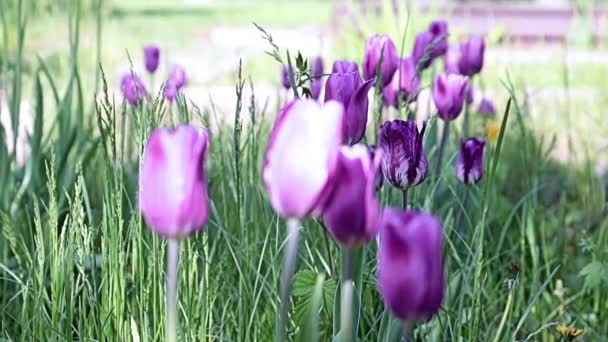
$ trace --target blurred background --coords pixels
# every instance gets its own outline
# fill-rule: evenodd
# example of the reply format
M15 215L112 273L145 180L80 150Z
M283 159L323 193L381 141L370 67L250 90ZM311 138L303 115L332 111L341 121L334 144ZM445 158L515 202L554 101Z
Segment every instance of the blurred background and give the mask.
M606 80L608 76L608 0L519 0L515 1L331 0L304 1L254 0L82 0L80 10L81 17L78 61L84 85L94 90L98 47L107 82L119 99L119 77L132 67L139 75L144 75L142 46L157 43L161 48L161 68L155 81L159 86L172 63L182 64L188 73L187 97L203 109L210 106L229 117L234 111L234 84L240 60L243 64L243 74L254 82L257 100L272 113L285 95L280 88L279 64L264 52L272 49L252 23L257 23L271 33L278 47L309 56L323 56L327 71L335 58L361 61L365 36L387 31L399 45L405 33L403 55L410 53L416 33L426 28L431 19L446 18L450 26L450 43L456 43L468 34L485 35L487 43L486 65L481 81L484 92L493 97L500 111L506 102L507 94L502 83L508 75L525 97L530 112L529 125L550 141L555 140L550 153L560 160L583 160L582 153L571 153L577 145L595 156L595 171L602 174L606 169L608 144L604 137L608 130L604 113L608 101ZM66 17L70 16L70 0L32 0L24 56L33 66L39 57L46 62L53 75L67 83L71 64L69 57L69 28ZM4 35L0 49L10 49L16 36L8 0L6 19L9 29ZM101 19L101 37L96 35L98 15ZM34 72L26 63L26 72Z

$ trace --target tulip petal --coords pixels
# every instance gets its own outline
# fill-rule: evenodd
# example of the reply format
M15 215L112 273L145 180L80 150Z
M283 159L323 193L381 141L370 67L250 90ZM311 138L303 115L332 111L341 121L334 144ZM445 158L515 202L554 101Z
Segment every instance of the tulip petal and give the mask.
M327 195L329 180L335 170L337 161L338 147L342 139L343 107L337 102L331 101L322 106L313 100L296 100L287 105L282 111L273 128L266 152L263 174L263 179L269 194L271 204L278 213L286 217L295 218L303 218L311 214L316 215L319 208Z
M355 92L351 98L347 109L345 123L346 121L346 131L345 138L348 139L347 143L351 145L359 142L364 136L367 124L368 116L368 92L375 83L375 79L370 79L361 85Z

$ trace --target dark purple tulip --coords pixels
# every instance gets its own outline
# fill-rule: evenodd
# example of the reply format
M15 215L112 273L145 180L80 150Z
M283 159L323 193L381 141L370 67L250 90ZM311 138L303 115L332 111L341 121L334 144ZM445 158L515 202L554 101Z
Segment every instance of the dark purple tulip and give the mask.
M209 210L209 200L207 188L207 180L205 168L205 160L209 144L207 132L203 129L198 129L188 125L183 125L174 129L157 128L151 134L145 147L143 159L139 174L139 207L149 227L163 237L174 239L181 239L193 234L201 229L207 223Z
M460 50L459 69L460 73L466 76L472 76L480 72L483 68L484 60L485 43L483 38L479 37L471 37L460 44Z
M368 92L374 83L373 79L363 83L358 72L351 72L341 73L337 73L332 73L328 78L325 85L325 101L335 100L341 103L345 109L344 128L344 143L351 145L357 143L363 138L367 124L368 112Z
M376 191L379 191L382 187L384 182L384 178L383 173L381 168L376 171L375 181L374 182ZM376 155L377 147L374 145L369 145L368 148L370 156L371 159L374 160Z
M491 115L495 115L496 113L496 109L494 104L490 99L486 98L482 98L482 99L479 105L478 112L484 114Z
M340 150L337 167L333 179L333 190L324 209L323 220L330 234L335 241L344 247L353 248L364 244L376 236L380 211L380 206L375 196L375 177L379 167L380 155L372 158L366 146L362 145L344 146Z
M401 189L407 189L421 183L425 180L428 174L428 162L425 155L423 147L423 138L427 122L423 122L422 130L419 131L414 120L403 121L403 120L386 121L380 129L379 136L379 148L382 152L382 170L385 178L394 186Z
M333 101L321 104L313 100L297 99L287 104L281 111L272 128L265 154L262 175L263 181L268 194L271 205L278 214L288 218L302 219L311 216L318 216L322 211L324 204L332 189L332 182L338 160L338 155L342 141L343 121L344 111L340 103Z
M473 184L479 182L482 177L484 169L484 157L485 141L473 137L465 140L461 140L459 157L456 162L456 175L459 180L466 184Z
M145 87L143 83L136 75L131 73L128 73L123 75L121 79L121 91L125 99L133 106L137 106L139 101L144 99L147 93Z
M168 79L173 80L178 91L179 90L185 86L187 81L185 69L182 66L178 65L173 65Z
M430 23L428 31L432 34L433 38L433 44L435 44L431 52L431 56L433 59L441 56L446 54L448 47L448 43L447 39L448 33L448 26L446 21L441 20L437 20Z
M157 70L159 63L160 51L158 47L158 46L153 45L149 45L149 46L144 47L144 61L146 69L149 73L153 73Z
M393 74L398 67L399 59L399 55L395 45L389 36L385 34L381 35L375 35L368 37L366 41L365 52L363 62L363 75L365 80L375 79L377 66L380 61L380 57L382 53L382 63L380 69L383 85L385 85L389 83Z
M459 46L455 45L450 45L444 57L444 69L445 73L450 74L460 74L459 65L460 54L460 50Z
M431 64L433 60L432 56L430 54L426 59L422 59L425 57L426 48L432 43L434 38L432 33L427 31L419 33L416 37L413 48L412 57L414 62L420 70L427 69Z
M311 93L311 98L315 100L318 100L320 96L323 85L323 80L321 79L314 79L311 81L311 85L310 89Z
M332 67L332 73L343 73L354 72L358 72L358 66L356 62L350 61L335 61Z
M318 79L322 77L324 72L324 66L323 59L320 57L316 57L312 59L311 66L311 74L312 78Z
M413 211L399 211L388 207L383 213L379 231L378 264L378 274L377 285L385 305L395 316L404 321L414 321L420 319L429 319L438 312L443 299L445 283L442 255L442 245L443 241L442 226L439 220L431 214Z
M410 100L415 100L420 90L420 80L417 74L417 70L412 58L410 57L401 60L400 66L393 75L391 81L383 90L383 97L385 104L392 106L396 108L399 104L398 94L400 94L403 100L409 99Z
M450 74L442 73L436 77L433 89L433 99L438 112L439 117L445 121L450 121L456 118L462 110L466 95L468 84L468 79L464 76L456 74Z

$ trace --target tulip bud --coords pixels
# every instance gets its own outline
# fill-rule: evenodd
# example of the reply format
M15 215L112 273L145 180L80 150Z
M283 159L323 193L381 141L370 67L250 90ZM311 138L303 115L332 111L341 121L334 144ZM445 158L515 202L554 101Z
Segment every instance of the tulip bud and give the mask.
M281 68L281 82L282 86L286 89L290 89L291 88L291 84L289 76L289 67L286 65L282 65Z
M379 147L382 152L382 170L385 178L394 186L401 189L407 189L421 183L426 179L428 172L428 163L423 148L423 138L426 126L425 121L419 132L415 121L411 120L406 121L400 120L386 121L380 129L379 136Z
M332 73L328 78L325 85L325 101L335 100L341 103L345 110L343 142L351 145L357 143L363 138L367 124L368 112L368 93L370 89L374 84L374 80L370 80L364 83L361 79L358 72L337 73Z
M323 61L321 57L317 57L312 59L311 66L311 76L312 78L310 87L311 97L317 101L320 96L323 85L323 78L322 80L324 70Z
M173 239L182 239L199 231L208 220L209 204L205 166L205 160L208 148L208 133L203 129L199 129L186 125L181 125L175 129L157 128L151 134L147 142L139 174L139 207L149 227L163 237Z
M338 159L338 154L342 139L344 111L340 103L333 101L328 102L323 105L311 100L304 100L298 99L289 103L284 107L274 123L266 150L262 174L264 184L269 196L270 203L276 212L285 217L299 219L311 216L317 216L321 211L331 190L331 180L335 172Z
M357 72L358 74L358 66L356 62L348 61L335 61L332 67L332 73L340 73Z
M342 246L350 248L359 246L374 238L377 232L377 226L380 215L380 207L375 195L375 180L380 161L379 154L372 158L366 146L361 145L343 146L340 151L336 170L333 179L333 190L324 209L323 219L332 238Z
M432 55L425 56L426 50L428 46L432 43L434 38L432 33L426 31L418 34L415 40L412 55L413 60L417 67L421 70L427 69L431 64L433 60Z
M433 38L433 47L431 51L431 57L434 59L446 54L448 47L448 43L447 39L448 33L448 26L446 21L441 20L437 20L430 23L428 31L430 32Z
M460 43L460 52L459 67L460 73L466 76L472 76L478 73L482 70L484 61L485 42L484 42L483 38L477 37L470 37L467 41Z
M482 98L482 99L479 105L478 112L483 114L490 115L495 115L496 113L496 109L494 104L490 99L486 98Z
M400 60L400 66L393 75L391 81L383 90L383 98L386 104L397 108L399 104L399 97L400 95L402 100L415 100L420 90L420 80L417 73L416 67L411 57Z
M366 42L363 66L363 75L365 80L374 79L376 75L377 65L380 61L380 57L382 54L382 62L380 69L383 85L385 85L389 83L393 74L398 67L399 59L399 55L395 45L388 35L385 34L381 35L374 35L367 38Z
M322 77L323 75L324 70L324 66L323 59L320 57L316 57L312 59L311 66L311 77L314 79L318 79Z
M387 207L383 213L379 230L378 265L378 274L377 285L385 305L395 316L404 321L414 321L420 319L429 319L438 312L443 299L445 283L442 257L442 227L440 221L432 215L427 213L411 211L398 211Z
M478 182L482 177L484 169L484 155L485 141L475 138L469 138L465 140L461 140L459 157L456 162L456 175L459 180L466 184L473 184Z
M157 70L159 63L160 50L159 50L158 46L153 45L149 45L149 46L144 47L144 62L146 69L149 73L153 73Z
M187 79L185 70L182 66L178 65L173 65L168 79L173 80L173 81L177 90L179 91L182 87L186 85Z
M125 99L134 107L138 105L139 100L143 100L145 97L147 92L143 83L136 75L131 73L128 73L123 75L121 79L121 91Z
M468 82L467 77L455 74L448 74L442 73L436 77L432 96L440 118L446 121L450 121L456 118L462 110L465 99Z
M311 98L315 100L318 100L320 96L323 86L323 80L321 79L313 79L311 82L310 93L311 91Z
M177 97L178 91L178 90L175 83L176 82L171 79L170 79L166 82L164 91L165 97L168 101L172 101Z
M459 46L455 45L450 45L448 48L446 53L444 57L444 69L445 73L450 74L460 74L459 65L460 53Z

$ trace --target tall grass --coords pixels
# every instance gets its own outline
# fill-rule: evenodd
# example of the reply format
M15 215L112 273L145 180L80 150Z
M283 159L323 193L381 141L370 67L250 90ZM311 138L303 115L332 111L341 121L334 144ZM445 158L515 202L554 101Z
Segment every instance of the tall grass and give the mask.
M101 340L136 341L164 339L164 241L147 229L137 208L137 173L143 144L150 130L166 121L167 104L154 95L135 111L111 94L100 68L101 93L95 94L81 85L80 74L98 70L83 70L77 59L79 6L70 6L70 77L66 89L59 89L43 58L38 59L32 79L22 78L23 51L18 47L27 37L27 12L11 13L2 6L4 34L9 21L19 23L17 45L3 51L3 59L2 77L16 125L23 86L33 86L34 130L30 137L31 153L26 165L18 166L3 139L0 145L0 338L7 340ZM410 192L410 206L434 212L444 223L447 296L438 317L412 328L415 340L456 341L560 341L555 325L566 324L583 328L588 341L608 340L608 326L601 320L608 307L608 235L608 220L605 215L605 185L592 173L591 160L581 168L561 164L548 158L552 142L535 135L528 123L528 99L507 77L504 90L511 104L502 116L503 132L496 147L489 150L486 175L480 186L469 189L468 202L461 201L462 188L452 174L457 134L452 135L439 181L428 181ZM182 98L177 106L181 119L202 123L214 128L209 159L210 220L204 232L182 243L179 285L179 320L184 341L269 341L273 336L278 300L277 292L286 233L284 222L272 211L260 182L261 159L272 113L265 113L254 94L244 99L243 88L255 89L253 79L245 83L247 71L242 69L236 86L235 121L226 127L212 110L201 112ZM337 268L339 250L332 242L327 249L322 224L310 220L303 225L288 327L291 341L329 341L334 334L334 304L338 291ZM375 341L396 326L385 311L375 287L376 245L368 245L361 269L360 310L357 334L360 340ZM385 185L380 196L385 205L400 206L401 194ZM432 161L437 149L433 147L426 151ZM462 215L462 227L455 226L457 216Z

